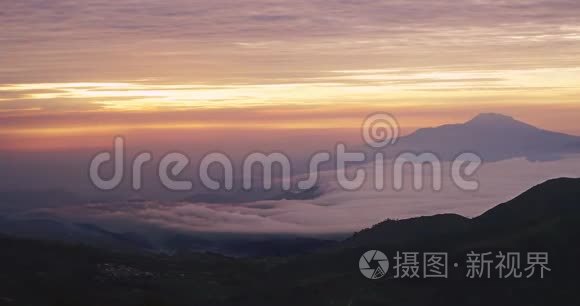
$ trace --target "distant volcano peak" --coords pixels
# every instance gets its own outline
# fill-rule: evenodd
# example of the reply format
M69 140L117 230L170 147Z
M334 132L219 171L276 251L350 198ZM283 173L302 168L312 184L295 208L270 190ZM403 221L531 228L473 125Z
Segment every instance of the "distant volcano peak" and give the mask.
M452 160L461 152L475 152L486 161L497 161L521 157L525 157L529 160L555 160L560 158L564 153L580 153L580 137L544 130L502 114L492 113L483 113L462 124L449 124L431 128L420 129L413 133L400 139L396 152L408 151L415 152L433 152L447 160Z
M505 123L509 122L512 123L517 122L521 122L516 120L513 117L497 113L481 113L476 116L467 122L468 123L476 124L479 123L486 124Z
M474 126L507 127L533 128L535 129L535 127L521 121L514 119L513 117L497 113L481 113L473 118L464 124L470 126Z

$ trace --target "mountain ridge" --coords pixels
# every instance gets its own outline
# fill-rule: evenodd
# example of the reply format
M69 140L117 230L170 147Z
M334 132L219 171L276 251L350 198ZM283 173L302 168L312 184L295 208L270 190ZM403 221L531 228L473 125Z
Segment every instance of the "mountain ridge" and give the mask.
M420 305L574 305L580 303L580 296L576 295L580 252L577 241L580 236L580 205L578 201L580 190L580 179L561 178L547 181L473 219L447 214L401 220L387 220L383 225L390 227L392 234L400 233L401 223L408 229L419 226L413 233L428 233L431 229L439 233L420 239L405 239L389 243L386 239L355 245L345 245L294 257L248 259L227 257L216 254L188 253L171 255L155 254L118 253L89 247L52 242L17 239L0 236L0 242L5 248L0 254L0 292L0 305L6 301L15 305L112 305L151 305L170 306L193 305L240 306L280 305L358 305L369 306L390 304L411 306ZM395 252L446 251L449 256L449 263L465 262L465 255L472 251L546 252L550 256L549 268L545 278L535 278L476 280L466 279L465 269L450 267L448 279L406 280L386 277L379 280L367 280L360 274L358 263L361 255L372 249L384 251L391 260ZM464 229L467 219L475 223ZM514 214L510 210L517 212L518 219L511 218ZM529 206L543 209L528 211ZM371 231L381 229L379 223ZM457 225L452 231L449 224Z
M508 201L497 205L478 216L472 218L468 218L455 214L440 214L400 220L386 220L366 229L361 230L345 240L344 242L347 247L353 247L368 246L376 244L397 244L415 242L442 237L451 232L456 236L484 231L497 232L507 231L515 232L523 228L549 222L573 214L580 213L580 203L576 203L580 196L580 178L559 178L546 181L537 185ZM404 237L397 236L393 237L393 233L403 233Z
M431 152L448 161L452 160L461 153L466 152L477 153L485 162L493 162L520 157L524 157L531 161L543 161L560 159L563 155L571 153L580 153L580 136L551 131L539 128L506 115L494 113L482 113L463 123L441 125L436 127L422 128L406 136L400 138L396 144L385 149L390 158L407 151L416 152Z

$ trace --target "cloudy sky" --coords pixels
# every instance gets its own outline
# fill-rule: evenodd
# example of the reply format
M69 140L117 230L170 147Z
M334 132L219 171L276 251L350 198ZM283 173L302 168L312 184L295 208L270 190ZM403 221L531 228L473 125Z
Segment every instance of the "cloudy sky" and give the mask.
M377 110L387 110L400 116L409 130L452 121L461 122L482 111L503 112L548 129L580 134L576 121L579 110L580 62L580 3L575 0L468 1L430 0L397 1L305 0L286 1L110 0L21 0L3 2L0 20L0 151L66 150L110 144L112 135L132 131L201 131L203 135L212 129L287 130L341 129L358 127L364 114ZM163 139L151 136L147 140Z
M80 192L87 183L87 162L97 151L110 148L114 135L122 135L133 152L179 150L195 156L215 150L242 157L246 152L275 150L305 156L318 149L334 146L338 142L361 144L359 128L366 115L380 110L395 115L404 135L422 127L464 122L481 112L501 112L544 129L580 135L580 2L576 0L438 0L323 0L211 0L20 0L3 2L0 17L0 190L58 188ZM403 217L442 212L456 212L473 216L547 178L563 175L579 176L577 159L559 162L533 163L521 160L504 161L486 166L481 176L486 185L474 195L462 192L381 194L363 189L353 193L331 190L316 200L249 203L240 206L171 202L117 203L113 216L108 215L110 203L71 207L51 213L96 219L143 220L156 224L194 230L226 231L323 232L352 231L390 217ZM384 205L386 197L394 205Z

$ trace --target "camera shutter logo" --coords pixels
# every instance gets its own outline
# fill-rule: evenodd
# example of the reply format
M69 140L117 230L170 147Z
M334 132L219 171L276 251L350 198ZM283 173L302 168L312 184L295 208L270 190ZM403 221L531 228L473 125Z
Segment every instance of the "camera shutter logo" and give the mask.
M376 250L369 250L362 255L359 261L359 268L361 272L366 278L376 280L374 279L379 279L385 276L389 268L389 262L387 256L383 252Z

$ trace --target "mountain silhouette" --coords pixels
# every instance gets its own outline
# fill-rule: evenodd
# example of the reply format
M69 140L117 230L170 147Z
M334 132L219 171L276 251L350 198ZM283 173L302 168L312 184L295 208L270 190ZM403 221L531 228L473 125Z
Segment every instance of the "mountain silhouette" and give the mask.
M48 190L34 191L28 190L30 191L0 191L0 213L4 214L37 208L41 208L60 207L81 202L83 199L76 194L62 190Z
M188 253L169 256L160 254L124 253L75 245L0 237L3 250L0 254L0 304L15 305L248 305L406 305L579 305L580 297L577 293L577 276L580 271L580 248L577 243L580 233L580 179L562 178L545 182L473 219L450 214L401 220L390 220L380 223L322 251L296 257L248 259L227 257L215 254ZM516 252L539 251L549 254L551 270L544 279L536 278L475 280L465 280L465 269L450 267L448 280L403 280L389 278L393 271L385 271L387 276L377 280L365 279L358 268L361 255L372 249L382 250L391 261L394 251L446 251L449 256L449 263L465 262L465 254L470 251L509 251Z
M422 128L404 137L400 138L396 145L385 148L392 157L403 151L420 152L431 152L437 154L442 160L452 160L462 152L472 152L477 154L485 161L491 162L520 157L524 157L531 161L558 160L566 153L580 153L580 137L541 129L502 114L485 113L478 115L472 119L462 124L449 124L431 128Z
M577 243L580 233L580 179L562 178L548 181L532 188L514 199L499 205L473 219L451 214L423 217L404 220L387 220L359 233L344 241L340 247L324 252L304 256L279 267L275 272L293 280L280 286L273 285L268 287L269 292L277 292L276 297L281 300L289 299L295 303L313 305L464 305L530 305L579 304L580 298L576 292L576 281L580 268L580 248ZM450 265L448 279L443 281L427 280L399 280L386 277L377 281L366 281L353 265L367 250L381 250L392 260L397 252L446 252ZM527 252L544 252L548 254L551 270L545 279L493 279L473 281L466 279L466 268L454 267L453 263L465 263L467 254L472 251L497 253L516 252L522 256L522 265L525 265ZM323 297L333 296L332 303ZM301 298L296 298L297 292L301 294ZM292 305L288 302L281 305Z
M532 188L510 201L500 204L477 217L471 219L455 214L444 214L420 217L402 220L387 220L355 234L343 242L343 246L353 247L394 244L400 245L412 243L417 244L431 243L437 239L445 239L447 244L453 239L469 240L478 237L487 240L493 239L500 240L505 239L506 235L518 236L521 240L529 234L545 234L573 218L580 216L580 179L568 178L560 178L547 181Z
M136 250L149 251L153 249L152 245L146 238L130 232L124 233L118 233L106 230L96 225L83 223L72 223L47 219L28 219L6 218L0 218L0 233L14 237L32 239L39 239L51 241L60 241L73 244L81 244L113 250Z

